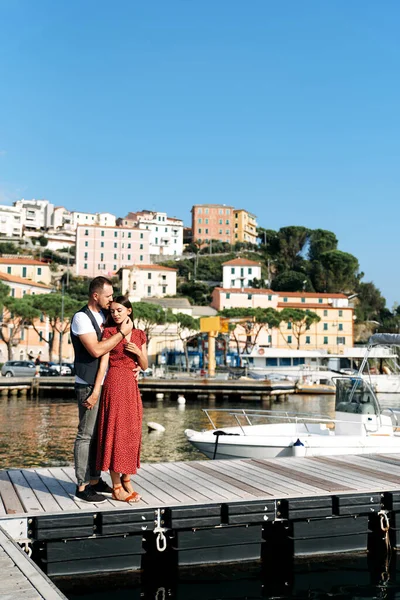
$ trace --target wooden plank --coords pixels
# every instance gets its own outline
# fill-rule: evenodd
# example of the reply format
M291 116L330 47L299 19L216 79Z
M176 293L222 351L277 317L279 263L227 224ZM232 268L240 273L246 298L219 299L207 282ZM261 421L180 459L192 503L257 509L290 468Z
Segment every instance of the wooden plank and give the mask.
M400 462L393 460L393 458L388 458L384 455L379 456L375 455L360 455L353 458L357 458L357 463L367 468L369 472L377 471L382 476L386 478L387 475L392 476L392 475L400 477ZM392 465L388 474L387 467L388 464Z
M18 497L10 480L6 471L0 471L0 494L5 508L6 514L24 514L24 509Z
M154 479L149 475L145 471L142 467L139 472L135 476L135 482L138 490L142 488L144 496L148 492L155 498L157 499L158 505L169 505L167 504L175 505L180 503L179 500L172 496L163 489L163 485L162 488L155 484Z
M232 482L226 478L224 480L218 479L216 473L205 470L198 469L197 466L203 464L203 461L197 461L195 462L189 462L185 463L185 468L191 471L197 477L204 481L206 485L213 486L228 493L232 494L232 497L240 499L249 499L254 496L236 485L236 481Z
M17 493L26 513L33 514L43 512L43 508L41 504L28 483L23 474L20 470L9 470L8 473L10 479L14 486L14 488Z
M371 485L371 481L357 480L356 475L352 475L339 468L335 469L333 464L329 468L320 463L311 462L318 459L307 457L294 459L290 466L296 470L296 469L310 477L315 476L329 481L334 485L333 490L336 491L336 486L347 486L350 491L354 491L366 489Z
M34 470L24 469L22 472L25 478L37 497L41 504L44 512L49 512L53 513L62 511L62 507L58 503L49 490Z
M358 467L356 461L357 457L352 455L352 464L347 464L338 457L332 457L330 461L328 457L320 457L324 459L322 461L318 458L311 459L313 462L312 466L320 472L325 472L341 479L350 478L350 481L353 481L353 486L359 489L378 489L383 486L384 487L388 485L388 481L381 477L374 477L366 468Z
M165 465L153 464L149 464L145 466L147 472L154 475L159 481L165 482L166 486L172 491L175 497L183 503L196 501L205 502L208 500L207 496L201 493L200 494L191 488L187 487L181 492L182 487L180 482L170 474L172 472L165 472Z
M35 470L35 471L39 477L50 491L53 497L58 503L64 511L71 511L80 512L80 506L72 499L68 493L54 477L49 469L41 468Z
M0 495L0 518L2 515L6 515L6 509L5 507L2 499Z
M277 472L266 465L261 466L261 465L254 462L253 459L244 459L239 462L246 465L246 468L253 471L261 474L263 478L268 478L268 481L275 481L284 486L288 495L292 496L298 493L298 492L310 495L316 494L320 494L322 489L304 482L305 481L294 480L292 476L288 476Z
M235 492L233 487L225 485L223 488L219 485L212 481L204 475L190 468L190 462L185 462L183 463L171 463L171 464L177 472L182 474L185 478L195 479L198 484L204 488L205 487L213 494L215 498L219 498L227 500L231 500L233 498L239 498Z
M20 582L24 581L23 586L26 590L27 585L24 580L26 580L32 589L32 591L35 591L42 600L58 600L62 599L67 600L65 597L33 562L4 531L0 527L0 545L7 556L11 559L14 564L12 575L17 575ZM16 598L24 597L17 592ZM4 572L2 572L2 580L4 577Z
M324 491L332 492L333 491L351 491L352 488L342 484L340 485L334 483L328 479L307 474L302 471L301 468L294 468L287 466L283 463L283 459L275 460L275 461L268 459L255 459L254 461L262 468L270 469L277 473L279 473L288 477L292 477L296 481L298 478L302 483L306 483L314 486Z
M363 455L363 458L374 463L382 466L382 468L385 468L385 465L390 465L396 469L395 472L399 472L400 468L400 461L388 455Z
M361 457L356 456L352 456L350 464L344 457L338 457L337 463L340 463L340 467L346 471L356 472L358 474L366 475L368 479L370 479L379 486L379 484L386 486L389 484L400 485L400 475L396 475L392 473L383 473L381 469L374 468L367 465L363 462ZM329 465L330 468L332 460L326 460L330 457L324 457L323 463Z
M253 486L257 489L264 493L264 495L272 497L277 496L287 495L286 491L269 480L262 476L262 473L256 473L247 468L236 461L234 465L225 466L224 471L226 474L236 478L245 484Z
M290 496L294 494L308 495L322 492L314 487L308 485L283 476L282 475L271 470L263 469L249 461L245 460L236 462L235 467L255 479L255 481L266 484L269 491L275 496L279 497L283 495Z
M200 493L197 499L201 502L208 502L213 501L218 502L225 501L229 496L218 494L198 481L198 479L178 469L175 464L168 463L168 471L177 481L179 485L184 486L185 489L190 488ZM164 468L165 464L159 464L158 467Z
M202 462L196 462L194 465L195 468L214 477L220 481L224 481L239 488L253 497L265 497L265 493L256 487L242 482L235 476L225 474L225 471L229 471L228 461L207 461L207 464L202 464ZM266 494L271 496L273 494Z

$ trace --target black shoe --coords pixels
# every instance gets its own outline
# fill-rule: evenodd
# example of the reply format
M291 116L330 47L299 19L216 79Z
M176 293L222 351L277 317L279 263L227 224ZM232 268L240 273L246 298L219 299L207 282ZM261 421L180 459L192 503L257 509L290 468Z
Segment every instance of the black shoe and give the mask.
M100 493L106 495L112 495L113 490L105 481L100 478L97 484L93 485L91 485L92 490L93 490L98 493Z
M78 485L76 488L75 498L85 502L98 504L106 502L107 499L102 495L96 492L91 485L87 485L83 491L79 491Z

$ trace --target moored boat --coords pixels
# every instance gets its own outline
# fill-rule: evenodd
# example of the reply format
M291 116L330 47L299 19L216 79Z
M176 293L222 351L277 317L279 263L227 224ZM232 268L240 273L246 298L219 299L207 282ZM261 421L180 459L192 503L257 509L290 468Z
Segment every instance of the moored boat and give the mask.
M217 427L208 410L204 410L213 428L200 432L187 429L185 433L189 442L209 458L273 458L292 455L315 456L349 454L390 453L400 452L400 433L398 427L399 410L391 409L382 409L372 386L364 375L340 376L334 378L336 390L334 419L324 416L273 411L260 411L216 409L220 417L229 415L235 422L235 426ZM386 335L384 336L373 336L360 370L362 372L374 345L381 343L388 345L400 345L400 335Z

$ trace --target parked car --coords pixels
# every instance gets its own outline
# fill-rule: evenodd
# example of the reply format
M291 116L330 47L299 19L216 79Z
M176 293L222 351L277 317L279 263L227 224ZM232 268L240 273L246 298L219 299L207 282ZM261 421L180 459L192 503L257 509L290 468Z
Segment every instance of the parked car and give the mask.
M60 367L59 363L50 363L50 368L55 371L57 375L68 376L72 375L72 370L69 364L67 363L62 363L61 366L61 374L60 371Z
M33 377L35 374L35 365L33 361L7 361L3 366L1 370L1 375L8 377Z
M40 376L46 376L44 377L51 376L57 376L58 374L59 373L45 364L40 364L39 367L39 372Z

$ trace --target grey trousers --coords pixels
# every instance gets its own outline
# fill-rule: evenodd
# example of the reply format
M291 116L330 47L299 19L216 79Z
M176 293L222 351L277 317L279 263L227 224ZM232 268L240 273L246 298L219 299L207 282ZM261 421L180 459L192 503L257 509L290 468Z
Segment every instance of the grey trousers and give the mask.
M97 421L99 402L90 410L86 408L83 404L92 392L93 386L81 384L75 384L75 394L78 402L79 420L78 431L74 447L75 472L77 481L79 486L86 484L92 479L98 479L101 473L96 468L97 442Z

